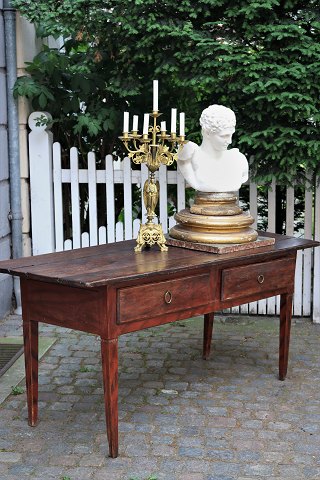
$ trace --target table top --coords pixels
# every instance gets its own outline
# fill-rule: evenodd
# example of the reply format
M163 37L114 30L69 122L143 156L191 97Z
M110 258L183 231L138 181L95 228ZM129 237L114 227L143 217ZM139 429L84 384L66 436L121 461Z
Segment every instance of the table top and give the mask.
M175 247L169 247L168 252L161 252L156 246L150 249L146 249L139 253L134 253L135 240L126 241L60 252L3 261L0 262L0 272L36 280L88 288L97 287L125 280L137 279L155 274L162 275L199 269L209 264L222 264L232 261L236 264L243 261L257 262L283 255L283 253L320 245L320 242L264 232L259 232L259 236L275 238L275 244L270 246L256 248L224 254L216 254L191 250Z

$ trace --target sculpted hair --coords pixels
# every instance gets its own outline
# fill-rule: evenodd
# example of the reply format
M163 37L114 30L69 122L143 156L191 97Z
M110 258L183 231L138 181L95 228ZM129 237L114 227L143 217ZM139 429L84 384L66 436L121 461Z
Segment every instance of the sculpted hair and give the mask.
M224 106L215 104L216 105L212 105L205 109L203 111L200 118L200 124L203 130L208 133L215 133L222 130L231 128L235 128L236 122L236 118L234 113L231 109Z

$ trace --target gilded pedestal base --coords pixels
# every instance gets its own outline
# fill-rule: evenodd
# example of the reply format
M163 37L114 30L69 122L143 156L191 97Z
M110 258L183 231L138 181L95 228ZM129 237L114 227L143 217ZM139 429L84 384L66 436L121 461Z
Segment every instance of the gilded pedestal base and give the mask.
M169 236L175 239L191 242L210 244L241 244L255 241L258 236L257 232L250 227L254 221L253 217L247 212L243 212L241 208L236 204L237 196L234 192L216 193L197 192L194 205L189 209L182 210L174 216L178 224L170 229Z
M140 227L136 242L138 243L135 248L135 252L141 252L143 247L146 246L150 247L157 244L161 251L167 251L168 249L161 225L162 224L155 224L151 222L145 224L141 224Z

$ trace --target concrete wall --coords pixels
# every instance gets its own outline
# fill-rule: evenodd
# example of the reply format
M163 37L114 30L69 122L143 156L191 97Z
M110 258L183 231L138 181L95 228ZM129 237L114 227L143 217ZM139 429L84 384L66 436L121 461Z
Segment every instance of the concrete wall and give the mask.
M8 149L7 126L6 84L6 63L5 58L4 35L3 6L3 0L0 0L0 260L4 260L10 258L11 252L11 246L10 225L8 219L8 215L10 210L9 189L9 172ZM0 318L10 312L11 307L13 288L13 284L11 276L0 274Z

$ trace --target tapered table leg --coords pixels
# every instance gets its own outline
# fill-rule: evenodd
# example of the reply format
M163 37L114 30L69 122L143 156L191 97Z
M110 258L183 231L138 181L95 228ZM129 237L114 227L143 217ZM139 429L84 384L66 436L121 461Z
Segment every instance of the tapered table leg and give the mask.
M28 422L30 426L35 426L38 418L38 323L30 320L23 320L24 351L27 395L28 413Z
M279 379L284 380L286 376L287 372L288 362L289 349L290 337L291 324L292 312L292 306L293 294L281 294L280 311L280 328L279 351Z
M203 347L203 359L207 360L209 358L211 347L212 334L213 330L214 312L207 314L204 315L204 326Z
M110 457L114 458L118 456L118 338L107 340L101 339L101 350L103 375L104 391L105 413L106 417L107 433L109 445L109 453Z

